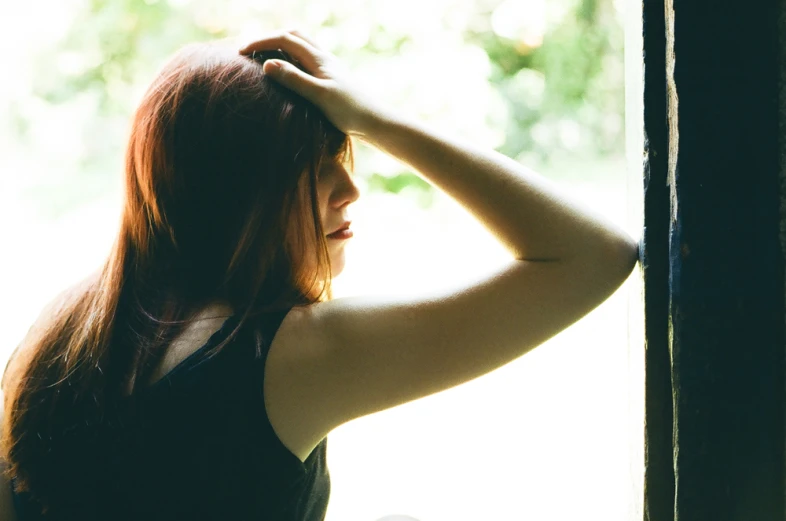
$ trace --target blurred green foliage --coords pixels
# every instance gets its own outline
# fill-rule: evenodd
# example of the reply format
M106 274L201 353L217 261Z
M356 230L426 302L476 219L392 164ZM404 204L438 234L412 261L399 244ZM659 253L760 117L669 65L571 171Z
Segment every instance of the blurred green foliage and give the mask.
M66 38L52 53L82 58L73 64L74 70L51 74L50 65L43 60L39 61L37 93L50 102L63 103L85 91L95 92L99 100L97 117L115 114L127 115L130 107L127 100L120 94L149 73L148 64L158 62L185 42L225 35L223 30L211 31L184 14L183 9L173 7L166 1L124 0L92 0L77 15Z
M506 0L485 0L469 4L460 0L440 0L438 13L404 12L409 8L381 0L362 5L348 0L335 0L326 5L300 0L257 8L239 0L90 0L82 4L63 40L37 57L33 96L53 107L87 99L81 107L81 122L73 126L84 144L81 152L58 183L41 179L37 197L56 213L96 196L119 178L125 137L134 104L165 58L186 42L224 37L255 28L264 31L295 25L322 36L324 45L362 72L375 63L394 63L397 58L410 65L445 41L444 56L464 64L455 74L482 77L483 87L443 100L420 103L422 116L450 126L467 117L467 127L493 129L499 137L492 145L501 152L542 170L567 157L573 163L624 154L624 94L621 17L610 0ZM368 163L358 172L373 190L416 194L423 205L431 203L430 186L402 166L384 169ZM388 82L397 93L386 93L391 103L410 103L428 84L441 78L408 78L391 64L388 78L377 79L379 86ZM19 140L24 141L28 128L38 122L19 111L12 116ZM485 112L467 111L484 96L491 100ZM461 83L446 76L443 87L446 91ZM88 186L93 188L69 190L68 186ZM482 49L482 59L477 59L475 49ZM484 142L467 130L467 137ZM523 25L517 26L515 16L521 16Z

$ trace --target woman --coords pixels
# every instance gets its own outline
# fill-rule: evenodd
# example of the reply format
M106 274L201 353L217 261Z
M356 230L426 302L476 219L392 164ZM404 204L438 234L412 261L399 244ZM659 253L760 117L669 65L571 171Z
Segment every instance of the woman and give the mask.
M439 134L380 105L354 87L335 58L298 31L283 31L236 51L219 45L192 45L177 54L164 68L143 99L134 119L127 155L125 205L118 238L103 269L64 295L40 318L9 363L4 379L3 455L8 468L5 495L13 498L18 519L198 519L323 520L331 487L324 457L328 433L345 422L444 390L487 373L519 357L578 320L612 294L628 276L637 259L637 245L626 233L565 197L547 181L510 159ZM331 298L330 279L343 269L348 226L345 210L359 196L348 170L352 160L349 136L357 137L406 163L473 213L511 252L511 262L491 276L446 291L410 298Z

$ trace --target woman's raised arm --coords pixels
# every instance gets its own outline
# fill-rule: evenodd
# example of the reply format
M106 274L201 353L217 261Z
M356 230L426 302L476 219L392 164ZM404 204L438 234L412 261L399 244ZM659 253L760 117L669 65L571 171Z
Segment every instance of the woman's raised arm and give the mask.
M512 256L510 263L495 273L470 282L458 281L453 289L410 297L363 297L339 299L292 311L285 319L269 353L264 389L269 417L281 437L309 446L344 422L446 389L487 373L519 357L571 325L609 297L626 280L638 258L638 245L623 230L561 193L552 183L503 155L442 134L371 103L367 95L357 95L340 75L333 73L335 59L296 34L288 33L254 43L245 50L280 48L295 56L312 76L287 64L274 78L309 98L343 129L403 161L464 206L508 248ZM291 414L294 409L308 414Z

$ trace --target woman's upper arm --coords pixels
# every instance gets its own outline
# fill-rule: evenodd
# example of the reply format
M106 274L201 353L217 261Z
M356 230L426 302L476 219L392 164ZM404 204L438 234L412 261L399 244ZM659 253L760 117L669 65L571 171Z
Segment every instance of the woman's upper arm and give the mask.
M345 422L447 389L492 371L519 357L569 326L602 302L623 283L635 263L632 258L626 267L611 268L600 257L596 260L541 262L515 261L476 282L446 292L414 298L362 297L339 299L313 305L284 322L281 328L297 328L298 332L289 337L297 340L270 352L267 363L276 368L267 372L271 390L286 389L286 398L279 401L279 406L308 411L308 429L324 435Z

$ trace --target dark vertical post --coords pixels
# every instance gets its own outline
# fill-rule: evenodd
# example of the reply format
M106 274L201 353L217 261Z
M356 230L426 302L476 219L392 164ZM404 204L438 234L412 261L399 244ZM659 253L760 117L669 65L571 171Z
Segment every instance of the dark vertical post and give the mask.
M779 128L779 158L780 170L779 175L780 189L779 193L780 207L780 245L782 258L786 259L786 3L781 1L777 15L779 77L778 98L779 114L778 118ZM782 469L786 469L786 447L780 454L773 457L781 456ZM783 310L784 329L786 329L786 304ZM780 519L786 519L786 510L783 510ZM786 424L782 423L781 425L786 431ZM784 295L786 295L786 285L784 285ZM784 373L784 383L786 383L786 373ZM786 481L786 476L781 476L782 480ZM786 270L783 277L786 283ZM786 395L786 387L782 390ZM786 415L786 409L783 414Z
M774 0L729 4L708 0L674 0L673 22L674 64L674 98L670 100L672 132L678 130L676 161L676 199L671 202L669 266L674 448L674 521L783 521L784 517L784 265L779 235L780 209L779 73L780 63L778 22L781 6ZM657 403L647 414L660 424L664 416ZM648 377L663 380L659 365L650 365ZM644 98L650 110L661 109L659 97ZM663 332L658 329L650 339L660 352ZM656 319L660 329L660 307L646 311ZM651 255L661 254L662 245L650 247ZM662 209L651 213L661 220ZM647 361L661 363L659 355Z
M668 145L666 62L666 37L664 0L643 0L644 115L645 151L644 176L644 229L641 265L644 278L645 320L645 364L646 368L645 411L646 416L645 435L644 517L646 521L674 521L674 478L672 458L672 396L668 331L669 309L669 188L667 184L669 150Z

